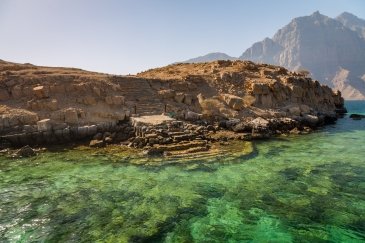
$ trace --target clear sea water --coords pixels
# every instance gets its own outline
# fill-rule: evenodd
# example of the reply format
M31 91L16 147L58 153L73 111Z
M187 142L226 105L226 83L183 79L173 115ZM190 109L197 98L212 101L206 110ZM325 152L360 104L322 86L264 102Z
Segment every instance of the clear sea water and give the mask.
M332 125L308 135L285 137L252 143L254 149L251 154L244 156L226 154L213 161L204 159L186 160L184 164L159 166L143 165L132 165L128 162L133 157L108 155L80 149L68 151L50 151L29 159L8 159L0 156L0 242L365 242L365 120L354 121L346 117ZM346 102L349 112L365 113L365 102Z

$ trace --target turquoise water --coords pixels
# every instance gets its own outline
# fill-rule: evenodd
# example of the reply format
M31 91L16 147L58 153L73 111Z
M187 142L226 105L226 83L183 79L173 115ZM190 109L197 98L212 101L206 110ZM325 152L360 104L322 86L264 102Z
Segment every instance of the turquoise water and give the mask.
M47 152L30 159L8 159L0 156L0 242L280 242L365 242L365 120L355 121L344 117L334 125L309 135L285 137L254 143L254 152L249 156L224 156L208 163L203 159L176 165L154 166L127 164L130 158L76 150ZM365 102L346 103L350 111L365 113Z

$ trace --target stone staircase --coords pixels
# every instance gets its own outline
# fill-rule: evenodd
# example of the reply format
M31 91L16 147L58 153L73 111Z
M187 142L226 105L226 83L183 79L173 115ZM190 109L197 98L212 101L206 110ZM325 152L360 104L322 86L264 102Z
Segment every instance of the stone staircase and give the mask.
M164 112L164 106L163 102L159 99L156 91L152 89L148 81L144 79L134 78L121 78L123 79L118 79L118 83L121 88L121 93L125 98L126 105L130 109L132 114L137 113L135 114L142 115L153 115L160 114Z

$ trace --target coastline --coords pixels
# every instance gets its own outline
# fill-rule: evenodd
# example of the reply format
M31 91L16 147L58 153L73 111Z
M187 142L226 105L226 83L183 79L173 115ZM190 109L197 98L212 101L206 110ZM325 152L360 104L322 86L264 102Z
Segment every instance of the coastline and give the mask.
M258 139L263 139L282 134L304 134L327 124L333 123L346 112L343 99L340 92L334 92L328 87L302 74L291 72L281 67L244 61L215 61L215 62L196 64L176 64L143 72L135 76L119 76L88 72L76 69L39 67L28 64L0 63L3 71L0 75L1 84L4 88L0 95L1 104L0 131L0 147L4 149L12 147L37 146L84 144L94 148L114 144L141 149L146 156L169 156L180 153L185 154L203 153L209 151L213 143L227 143L230 139L248 141Z

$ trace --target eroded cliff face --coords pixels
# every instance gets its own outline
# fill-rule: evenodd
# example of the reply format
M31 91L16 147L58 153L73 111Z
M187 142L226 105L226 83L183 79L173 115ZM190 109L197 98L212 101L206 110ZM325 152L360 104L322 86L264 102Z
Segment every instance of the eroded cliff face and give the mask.
M290 23L281 29L274 35L272 39L267 38L260 42L255 43L252 47L248 48L239 58L243 60L250 60L283 66L291 70L306 69L310 71L312 76L335 90L340 90L346 99L365 99L365 84L362 78L365 72L365 44L363 36L364 28L364 21L348 14L342 14L336 20L316 12L311 15L293 19ZM339 80L344 75L338 75L344 68L349 74L345 79Z
M220 61L198 64L178 64L147 71L135 76L118 76L84 71L79 69L38 67L30 64L17 64L0 61L0 137L14 143L55 143L80 139L92 136L99 132L111 131L118 142L134 136L135 130L126 124L131 116L160 114L165 112L178 119L192 120L207 119L225 119L254 117L303 117L309 114L317 116L334 116L336 109L343 108L343 100L340 93L335 93L329 88L301 75L289 72L284 68L245 61Z
M343 100L339 92L335 93L328 87L318 82L299 74L290 72L282 67L264 64L258 64L248 61L217 61L209 63L189 64L178 64L148 71L138 74L138 77L149 79L153 89L158 91L159 98L174 109L193 110L200 113L204 111L204 103L208 100L214 100L216 103L215 107L221 108L217 115L226 116L224 111L228 111L227 119L230 116L242 117L249 111L256 108L260 108L267 111L281 111L283 115L287 111L287 107L304 105L317 112L330 113L343 106Z

